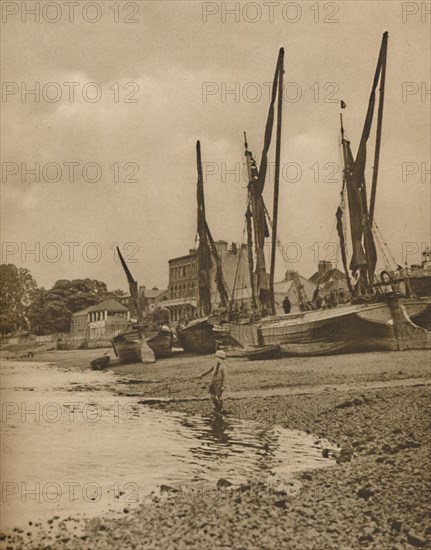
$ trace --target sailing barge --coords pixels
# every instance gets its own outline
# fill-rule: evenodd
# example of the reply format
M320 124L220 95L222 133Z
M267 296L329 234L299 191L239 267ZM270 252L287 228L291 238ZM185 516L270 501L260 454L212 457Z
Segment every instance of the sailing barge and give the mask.
M216 270L215 276L218 294L223 308L227 308L229 299L227 287L223 275L220 257L206 219L200 142L198 140L196 146L197 170L197 233L199 240L197 252L198 268L198 309L200 317L189 322L186 326L178 328L177 333L180 344L185 351L201 354L209 354L216 352L217 344L211 318L212 311L211 290L211 269L214 261Z
M120 364L139 363L155 363L155 355L152 349L148 345L142 332L138 325L132 325L126 330L121 332L112 338L112 345L116 356L118 356Z
M122 331L113 337L112 344L120 363L132 363L136 362L151 363L158 358L169 356L172 351L173 335L169 326L156 324L144 319L139 302L137 283L134 279L117 246L117 251L122 265L127 277L136 317L138 322L130 325L126 330Z
M208 354L215 353L217 345L215 335L213 329L213 324L209 321L208 317L203 317L189 322L184 328L178 330L178 339L181 346L185 351L200 354Z
M388 34L384 32L363 131L356 159L352 155L349 141L344 138L343 122L341 117L341 141L345 165L341 203L337 213L337 228L340 239L343 264L352 298L352 303L329 309L316 309L308 302L303 303L303 312L276 316L273 285L277 234L278 196L280 161L284 50L280 50L273 84L271 101L265 131L264 145L259 170L245 142L245 154L249 177L246 223L250 266L250 282L256 307L255 313L259 320L234 322L215 325L214 330L220 340L227 337L242 347L246 356L253 358L264 352L280 350L285 355L321 355L370 351L386 351L412 349L429 349L431 345L431 333L413 322L411 318L421 316L425 303L416 299L405 300L392 273L387 280L376 281L375 271L377 259L373 227L382 124ZM271 224L262 196L267 171L267 158L271 140L277 94L277 123L271 258L269 278L266 271L264 251L265 238L269 236L267 221ZM371 128L376 98L376 90L380 80L380 90L370 206L367 201L365 179L366 147ZM347 194L353 252L350 267L354 281L350 280L343 227L344 198Z

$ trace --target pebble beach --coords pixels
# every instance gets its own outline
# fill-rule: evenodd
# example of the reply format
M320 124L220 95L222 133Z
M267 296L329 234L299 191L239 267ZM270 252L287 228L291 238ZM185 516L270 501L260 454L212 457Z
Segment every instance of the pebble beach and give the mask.
M124 509L121 516L52 518L1 534L1 549L141 548L146 549L284 549L303 550L372 548L382 550L397 550L413 548L431 548L430 505L431 483L430 452L431 448L430 355L425 350L393 353L374 353L315 358L292 358L253 362L237 357L227 358L229 376L225 402L226 419L248 420L312 434L316 441L329 440L338 451L322 450L323 456L331 454L332 462L327 467L299 472L290 485L278 486L254 478L238 485L224 478L213 484L164 486L144 497L138 507ZM206 382L196 378L212 364L213 357L178 355L151 365L117 365L112 361L109 370L115 374L114 381L104 385L113 396L126 396L143 406L170 413L207 416L212 413ZM100 349L83 352L40 352L35 358L61 368L78 372L87 370L91 359L100 354Z

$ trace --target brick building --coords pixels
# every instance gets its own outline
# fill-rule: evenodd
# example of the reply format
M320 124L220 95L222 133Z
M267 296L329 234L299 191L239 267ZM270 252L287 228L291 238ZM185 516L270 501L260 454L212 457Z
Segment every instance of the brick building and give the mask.
M174 258L169 260L169 299L163 302L163 306L169 310L170 320L174 322L182 318L188 318L199 315L198 306L198 262L196 249L191 249L187 255ZM248 267L246 245L229 244L225 241L216 241L215 245L221 261L223 274L229 293L232 292L235 280L238 274L237 288L235 292L235 300L249 303L251 294L248 275L244 276ZM211 303L214 310L221 304L216 285L216 266L213 260L210 272L211 290Z

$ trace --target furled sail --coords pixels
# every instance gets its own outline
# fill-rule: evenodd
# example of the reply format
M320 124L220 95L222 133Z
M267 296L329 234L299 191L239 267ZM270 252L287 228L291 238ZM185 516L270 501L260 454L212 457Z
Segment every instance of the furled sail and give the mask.
M277 95L277 91L280 74L282 70L283 52L281 48L279 55L273 81L270 105L265 129L264 142L259 170L257 168L251 153L246 149L245 155L247 160L253 167L252 176L249 182L249 191L255 238L256 260L256 285L260 301L263 305L270 306L269 287L269 283L266 269L264 252L265 238L269 237L269 233L265 215L265 207L262 195L265 183L268 161L268 152L270 147L274 121L275 102Z
M198 288L199 306L200 314L207 315L211 314L211 295L210 272L212 264L210 247L208 241L206 222L205 209L201 154L200 143L198 140L196 145L197 161L197 170L198 174L197 185L197 230L199 241L197 252L198 262Z
M212 309L211 298L211 285L210 272L212 265L212 259L214 259L216 271L215 280L221 303L223 307L228 307L229 297L226 284L224 279L221 259L216 247L215 243L206 220L201 155L200 142L197 140L197 169L198 173L197 190L198 217L197 224L199 241L198 250L198 270L199 292L199 305L200 313L206 316L210 314Z
M223 307L228 307L229 297L226 284L224 279L221 259L216 247L215 243L207 223L206 221L206 231L210 246L212 256L215 260L216 268L215 280L221 303Z
M354 162L349 142L343 138L343 149L345 161L347 194L348 195L350 219L352 242L352 256L350 265L353 275L359 274L359 283L362 288L368 289L372 287L377 258L376 249L369 216L366 188L365 171L367 156L367 144L370 134L375 108L376 92L379 80L383 88L381 79L385 69L388 33L384 32L377 65L375 73L363 130L356 158ZM372 207L374 208L374 201Z
M336 212L336 220L337 220L336 224L337 232L339 237L341 253L342 261L348 287L350 292L353 292L353 290L348 270L348 266L346 250L346 246L344 232L343 215L343 211L342 206L339 206Z
M363 230L364 212L361 189L356 186L353 180L352 175L354 164L354 160L349 141L343 138L342 142L344 161L345 165L344 172L349 207L352 248L352 256L350 264L350 268L355 276L357 270L367 266L367 261L362 241L363 237Z

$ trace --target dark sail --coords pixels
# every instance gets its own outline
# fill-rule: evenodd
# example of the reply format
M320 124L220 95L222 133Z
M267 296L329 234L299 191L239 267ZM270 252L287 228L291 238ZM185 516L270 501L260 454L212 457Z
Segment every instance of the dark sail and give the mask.
M216 269L215 280L221 303L224 307L228 307L229 297L227 287L224 279L221 260L206 220L201 156L200 143L198 140L197 145L197 166L198 172L197 193L198 215L197 223L199 240L198 251L198 270L199 292L199 301L200 313L206 316L210 314L212 309L211 298L211 283L210 272L212 265L212 258L214 259Z
M376 91L386 59L386 47L388 34L384 32L377 65L375 72L367 111L361 139L351 175L351 186L359 192L361 205L359 212L362 218L362 233L360 236L363 240L365 249L360 250L358 246L353 246L353 253L351 263L351 267L354 274L363 264L363 252L365 251L368 276L368 286L372 286L377 257L375 244L370 222L367 201L365 174L365 169L367 157L367 144L370 134L375 109ZM355 235L355 241L358 236L359 235ZM350 212L352 216L352 208Z
M348 270L348 265L346 251L346 246L344 234L343 217L343 211L340 205L336 213L337 224L336 225L340 243L341 254L344 271L346 275L346 279L348 287L350 292L353 292L353 290Z
M350 146L350 142L343 138L342 142L345 167L344 172L349 207L352 248L352 256L350 265L353 275L359 270L367 266L367 261L362 241L363 237L363 224L364 216L361 190L357 188L353 180L352 175L354 164L353 157Z
M228 307L229 297L226 284L224 279L221 260L211 233L207 223L205 223L207 236L209 241L211 253L215 261L216 267L216 274L215 279L217 288L220 298L221 303L223 307Z
M247 253L249 272L251 292L252 292L252 304L255 309L257 307L256 298L255 285L254 268L253 247L252 224L252 215L250 207L250 204L247 205L247 210L245 215L246 219L247 243Z
M207 315L211 314L211 286L210 282L211 254L208 239L206 226L205 205L203 183L202 166L200 144L198 140L196 145L197 159L197 170L198 174L197 185L197 230L199 241L197 252L198 262L198 294L199 302L198 306L200 314Z
M281 49L279 55L273 81L270 105L266 124L263 147L260 166L249 183L250 201L253 220L255 238L256 258L256 283L260 301L263 305L270 306L269 285L266 269L264 252L265 238L269 237L269 233L266 221L265 212L265 207L262 194L264 188L267 170L268 158L268 152L270 147L274 121L275 102L277 95L278 84L282 68L283 50ZM247 159L255 165L254 160L250 152L246 150L245 154Z

